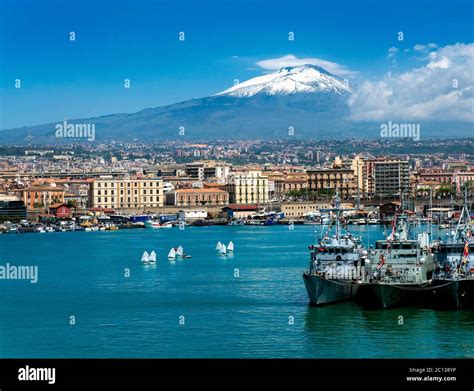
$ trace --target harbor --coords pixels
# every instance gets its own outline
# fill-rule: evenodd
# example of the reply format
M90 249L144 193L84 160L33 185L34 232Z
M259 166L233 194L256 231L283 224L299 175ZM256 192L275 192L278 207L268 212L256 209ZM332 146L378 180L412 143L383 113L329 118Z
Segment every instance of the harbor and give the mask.
M1 235L2 261L15 265L38 265L38 281L35 285L24 281L4 281L2 291L4 300L0 310L1 343L0 352L3 357L137 357L334 357L474 357L474 344L470 330L474 320L472 311L446 310L406 307L375 310L364 309L354 301L320 307L311 307L301 275L308 262L308 247L320 234L324 226L296 225L292 229L284 225L268 226L187 226L183 229L126 229L113 232L101 231L37 235ZM351 226L351 233L367 244L386 238L384 227L375 225ZM192 258L168 261L170 249L181 245ZM231 240L235 246L233 252L222 257L216 249L219 241L227 246ZM140 258L145 250L156 252L156 263L143 265ZM444 235L433 226L433 236ZM417 233L426 230L427 225L417 227ZM396 339L398 344L385 344L390 339ZM71 326L71 316L75 317L75 324ZM419 347L415 352L411 347L415 344ZM345 343L334 343L334 338Z

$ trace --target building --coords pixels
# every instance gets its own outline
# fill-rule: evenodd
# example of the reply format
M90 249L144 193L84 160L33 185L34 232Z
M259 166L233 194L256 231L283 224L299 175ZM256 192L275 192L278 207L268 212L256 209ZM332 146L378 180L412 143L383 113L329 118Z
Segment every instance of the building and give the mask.
M202 181L212 178L216 178L223 182L227 177L229 175L230 169L228 166L216 164L215 162L211 161L205 161L201 162L198 162L186 164L186 174L188 177Z
M365 160L360 156L358 155L351 159L343 159L339 157L336 157L333 164L333 168L341 168L350 169L353 171L356 183L356 191L361 197L364 192L364 174Z
M254 170L256 171L237 172L230 174L225 189L229 194L229 202L233 204L263 204L268 202L269 185L267 177L263 176L261 171Z
M42 208L46 208L53 203L64 202L64 198L65 192L63 187L56 186L53 184L49 185L51 186L33 185L26 188L21 191L23 202L28 210L38 209Z
M57 218L67 218L71 217L71 210L66 204L62 203L54 203L56 204L51 204L49 207L49 213L53 215Z
M338 189L341 198L346 199L353 198L357 192L357 183L354 171L350 168L332 168L330 169L315 169L307 171L308 177L308 184L307 186L310 191L318 193L333 193Z
M462 195L465 187L474 189L474 170L458 171L452 171L434 170L432 171L428 171L416 173L414 180L417 187L418 188L426 183L436 184L441 185L437 188L444 189L451 189L456 195Z
M196 206L200 205L205 206L216 206L228 204L229 196L228 192L226 191L214 188L205 188L199 189L179 189L166 194L166 200L168 205L189 206Z
M392 159L386 158L378 158L374 159L369 159L365 161L364 170L364 195L370 197L398 197L409 192L410 188L409 181L409 165L407 160Z
M181 210L178 212L178 216L179 220L186 220L184 221L195 220L205 219L209 216L207 211L197 210Z
M307 187L307 180L308 176L304 171L299 173L275 173L265 174L268 178L269 184L269 191L270 195L273 200L279 200L285 198L289 192L294 191L301 191Z
M92 182L90 198L90 203L92 207L112 208L112 209L131 208L145 209L155 207L162 207L164 204L163 187L163 183L162 179L156 178L124 178L102 177Z
M252 216L258 211L258 207L255 205L238 205L232 204L222 208L223 216L229 219L245 219Z
M0 195L0 221L18 221L24 219L26 219L27 215L27 210L23 202L17 197L10 196L4 195Z
M285 202L281 204L281 212L283 212L286 218L292 219L293 218L302 218L310 214L315 214L319 213L319 210L325 208L332 208L331 203L302 202Z

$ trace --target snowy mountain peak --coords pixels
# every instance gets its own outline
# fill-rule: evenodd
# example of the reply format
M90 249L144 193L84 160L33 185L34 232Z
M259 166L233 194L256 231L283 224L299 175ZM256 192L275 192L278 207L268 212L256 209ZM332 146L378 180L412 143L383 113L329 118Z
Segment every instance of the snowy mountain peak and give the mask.
M323 68L315 65L306 64L302 65L282 68L273 73L253 78L238 84L215 95L218 96L249 97L259 94L268 95L288 95L300 93L311 93L324 92L335 93L339 95L352 94L352 88L350 83L332 74Z

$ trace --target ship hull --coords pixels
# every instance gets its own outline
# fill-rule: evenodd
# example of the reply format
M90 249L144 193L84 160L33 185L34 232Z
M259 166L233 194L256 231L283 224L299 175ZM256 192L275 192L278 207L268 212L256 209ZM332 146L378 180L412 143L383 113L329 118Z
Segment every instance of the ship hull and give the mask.
M459 293L459 281L455 280L445 280L441 279L432 282L433 289L426 292L424 301L426 304L426 306L437 309L456 309L460 308L461 303Z
M361 284L358 290L355 299L355 301L363 307L372 309L379 308L390 308L400 306L409 302L407 291L394 286L394 285L374 283Z
M458 290L459 294L460 308L474 308L474 278L466 278L468 279L463 279L459 281L459 288Z
M355 301L365 308L391 308L403 306L416 306L425 308L448 309L454 309L459 308L460 304L458 289L458 281L448 280L436 280L429 284L399 284L371 283L363 284L359 287Z
M316 275L304 273L303 278L310 301L310 304L314 306L319 306L338 303L353 299L358 289L359 285L351 280L330 280Z

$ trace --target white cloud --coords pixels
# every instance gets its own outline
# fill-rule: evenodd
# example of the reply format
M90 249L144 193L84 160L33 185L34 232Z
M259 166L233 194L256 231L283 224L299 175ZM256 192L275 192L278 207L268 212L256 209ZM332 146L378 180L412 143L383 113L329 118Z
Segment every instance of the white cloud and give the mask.
M376 81L366 81L360 84L357 90L350 99L353 120L373 120L378 121L394 119L405 120L454 120L474 122L474 44L457 44L442 47L430 53L425 60L425 65L399 74L387 73L383 79Z
M388 54L387 57L390 58L394 57L399 51L400 50L396 47L392 47L387 50Z
M295 56L290 54L283 57L263 60L255 64L264 69L273 71L284 67L293 66L303 65L308 64L315 65L319 66L336 75L345 77L350 76L355 76L358 72L348 69L346 66L329 61L317 58L298 58Z

